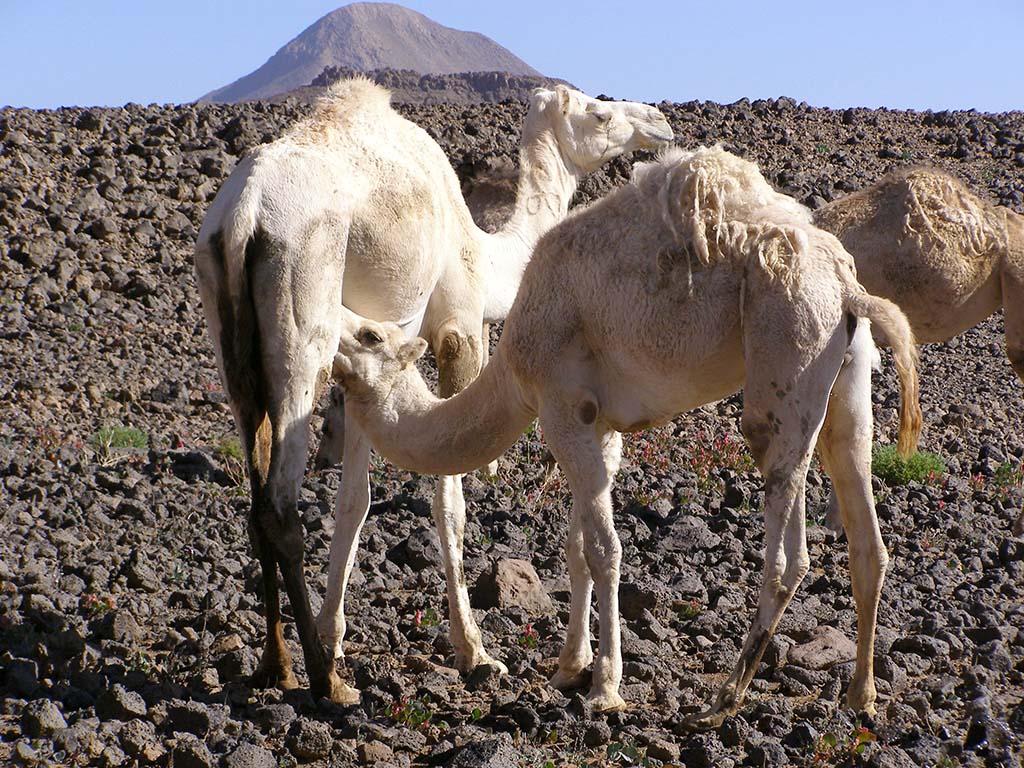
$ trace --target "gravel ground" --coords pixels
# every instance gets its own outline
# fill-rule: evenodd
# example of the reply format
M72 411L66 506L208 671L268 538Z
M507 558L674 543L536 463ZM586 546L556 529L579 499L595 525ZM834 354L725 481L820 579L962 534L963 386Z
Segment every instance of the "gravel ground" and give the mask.
M501 460L498 481L467 475L466 568L478 610L486 647L509 665L510 675L460 677L451 667L444 585L429 514L432 480L374 464L372 504L348 601L347 675L365 692L360 706L342 709L298 691L252 690L244 682L257 660L264 628L246 531L247 491L192 276L191 247L208 203L243 151L278 134L307 108L300 105L127 106L120 109L0 110L0 506L4 534L0 540L0 764L213 766L360 765L548 766L591 765L781 766L786 765L1017 766L1024 739L1024 541L1009 532L1022 504L1023 392L1004 357L1001 315L946 345L926 347L922 359L923 446L944 458L948 472L895 488L876 478L878 511L891 559L880 612L875 666L880 697L878 718L861 718L843 706L855 620L843 540L821 526L829 483L815 463L808 486L810 573L778 629L741 713L713 733L687 734L679 725L686 714L706 705L737 657L757 596L763 565L762 485L738 436L741 395L697 410L660 429L629 437L614 496L624 551L622 590L625 713L592 720L579 693L566 697L546 686L563 636L569 595L563 551L568 493L558 475L545 477L541 435L529 433ZM780 101L661 104L684 147L717 142L760 163L769 181L813 207L872 182L894 166L925 162L951 170L991 199L1024 212L1024 115L816 109ZM515 159L523 105L402 107L438 139L463 179ZM308 476L300 502L314 602L323 593L338 469ZM487 576L496 565L516 558L533 567L543 594L525 606L508 604ZM895 373L888 359L874 389L877 440L894 440L898 397ZM586 202L628 179L630 162L620 159L585 181L576 202ZM293 623L288 623L298 676L305 679Z

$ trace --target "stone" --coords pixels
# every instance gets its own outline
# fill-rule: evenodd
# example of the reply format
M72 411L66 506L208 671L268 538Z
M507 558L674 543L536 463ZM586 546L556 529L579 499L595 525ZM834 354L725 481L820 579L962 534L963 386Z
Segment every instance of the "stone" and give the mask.
M357 748L357 755L362 765L372 765L379 762L389 763L395 755L390 746L378 740L372 740L365 743L359 744Z
M607 743L611 738L612 733L609 724L604 720L596 720L589 724L584 732L583 737L584 744L589 747L597 747Z
M812 670L824 670L836 664L853 660L856 656L856 644L839 630L831 626L823 625L812 630L808 641L794 646L789 649L787 656L789 663Z
M301 760L311 761L327 758L332 750L333 738L331 728L325 723L301 717L291 728L288 740L288 745L293 754Z
M22 725L25 734L33 738L47 737L58 730L67 728L67 723L63 715L58 708L52 701L45 699L39 699L28 704L22 714Z
M116 684L109 689L105 691L97 698L95 706L96 714L102 719L130 720L137 717L144 718L147 714L147 706L142 696L135 692L127 690L122 684Z
M520 754L513 744L510 736L504 732L495 737L469 743L460 750L450 764L450 768L520 768Z
M503 559L495 563L490 570L481 575L473 592L472 603L474 607L503 609L513 607L520 607L529 614L534 616L554 614L555 610L550 598L544 589L532 564L524 560L516 559Z
M278 763L273 752L263 747L247 742L243 742L225 759L224 764L227 768L278 768Z

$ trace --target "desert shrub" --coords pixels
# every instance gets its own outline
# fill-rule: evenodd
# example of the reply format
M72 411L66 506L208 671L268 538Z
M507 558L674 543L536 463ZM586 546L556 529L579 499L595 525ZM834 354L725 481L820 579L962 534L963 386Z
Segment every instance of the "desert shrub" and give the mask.
M894 445L875 445L872 458L872 473L891 486L905 485L910 482L931 482L947 470L944 460L936 454L926 451L919 451L907 459L902 458Z

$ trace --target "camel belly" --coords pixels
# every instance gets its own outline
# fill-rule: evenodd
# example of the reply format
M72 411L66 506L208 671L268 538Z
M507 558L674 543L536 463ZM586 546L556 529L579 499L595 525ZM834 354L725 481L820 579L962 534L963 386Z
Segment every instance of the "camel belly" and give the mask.
M681 359L667 367L663 362L652 366L648 361L633 360L631 365L608 367L600 372L599 402L601 419L615 430L623 432L637 431L664 423L681 414L732 395L744 386L745 367L739 333L701 360Z

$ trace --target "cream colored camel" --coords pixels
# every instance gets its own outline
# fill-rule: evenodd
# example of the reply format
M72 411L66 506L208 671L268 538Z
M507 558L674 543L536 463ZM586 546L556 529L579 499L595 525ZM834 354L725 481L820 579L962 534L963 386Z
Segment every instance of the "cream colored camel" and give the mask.
M467 471L504 452L536 415L574 494L566 549L573 589L567 637L552 684L560 688L578 685L593 657L589 632L590 589L596 584L601 632L589 700L598 711L623 708L618 600L621 547L613 526L610 487L620 459L620 432L639 430L744 388L742 428L765 482L766 566L757 612L737 665L710 710L694 718L694 727L715 725L738 707L771 635L809 566L804 529L804 479L815 444L838 491L848 538L858 621L858 654L847 700L853 706L872 712L876 696L871 662L877 609L887 558L875 515L870 474L872 428L870 369L874 354L867 317L894 349L904 403L916 403L915 346L906 319L891 302L868 295L856 281L853 261L834 237L812 226L808 210L772 189L753 165L717 148L673 152L636 170L632 182L562 223L540 240L490 363L467 389L446 402L431 395L412 363L426 349L423 340L407 341L396 326L364 320L343 334L333 371L346 390L346 417L364 428L374 446L398 465L426 473ZM921 422L906 414L901 444L912 447Z
M265 649L254 683L294 687L290 656L282 638L277 576L280 567L298 627L313 692L343 703L357 700L359 694L339 679L333 657L340 654L345 626L341 607L358 535L368 508L369 443L358 429L346 430L343 476L331 549L329 589L319 620L314 623L304 579L302 529L295 509L307 455L308 426L321 372L326 374L348 312L398 323L407 334L428 337L438 357L442 396L457 392L478 373L485 348L480 335L484 323L506 315L537 237L564 216L579 178L622 152L659 145L672 135L664 116L650 105L600 102L565 87L535 91L523 126L520 193L514 217L500 233L488 236L473 225L447 157L427 133L390 109L388 92L361 78L342 83L317 105L311 118L243 158L213 201L200 231L195 256L196 277L220 371L249 460L252 496L250 535L262 567L268 629ZM448 578L453 640L461 669L491 661L482 648L460 575L464 511L459 477L439 481L434 506ZM317 627L333 653L324 653Z
M836 235L855 260L859 280L869 292L893 300L905 313L919 343L944 342L971 328L1003 307L1007 355L1015 372L1024 382L1024 217L1009 209L980 200L959 181L941 170L914 168L892 173L873 186L820 207L814 214L814 224ZM1015 525L1015 533L1022 532L1024 514Z

